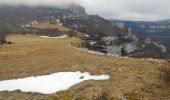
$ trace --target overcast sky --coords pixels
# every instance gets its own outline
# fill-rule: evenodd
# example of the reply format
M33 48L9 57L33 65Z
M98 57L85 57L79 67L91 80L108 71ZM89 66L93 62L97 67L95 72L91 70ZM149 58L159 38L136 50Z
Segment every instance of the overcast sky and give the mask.
M23 4L35 6L38 5L61 5L66 4L70 2L73 2L78 3L85 7L88 14L92 14L99 15L103 17L111 19L111 18L115 19L126 20L138 20L140 21L145 20L145 21L166 19L170 19L170 0L0 0L0 4L2 5L5 4L16 5Z

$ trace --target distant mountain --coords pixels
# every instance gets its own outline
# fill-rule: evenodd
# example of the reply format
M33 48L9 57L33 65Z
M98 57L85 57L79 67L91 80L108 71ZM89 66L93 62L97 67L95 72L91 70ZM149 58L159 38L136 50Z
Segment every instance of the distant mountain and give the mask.
M32 21L42 21L46 22L47 21L49 22L54 20L58 18L58 17L71 16L86 16L85 8L81 6L78 4L70 3L72 4L65 6L67 7L52 7L40 6L36 7L24 6L10 6L4 5L6 6L0 6L0 27L8 27L8 29L15 31L17 31L20 27L23 24L28 23Z
M112 22L116 24L117 23L122 23L126 26L132 29L132 30L136 35L141 36L149 37L156 36L169 36L170 32L170 20L166 20L154 21L125 21L115 20L111 20Z
M66 7L66 11L67 10L73 14L73 15L80 16L86 16L87 15L84 7L80 5L75 3L72 3Z
M155 22L164 23L170 23L170 19L165 19L167 20L161 20Z
M16 32L22 31L22 28L26 26L27 27L31 26L32 23L52 23L52 22L60 20L61 23L71 28L75 28L80 31L86 33L90 35L116 35L119 33L125 33L128 31L125 31L119 28L114 25L109 21L101 17L93 15L88 15L85 10L85 8L78 4L72 3L70 3L70 4L64 7L57 7L51 6L53 7L41 6L34 7L26 6L22 6L24 5L18 6L0 6L0 27L4 27L11 31Z

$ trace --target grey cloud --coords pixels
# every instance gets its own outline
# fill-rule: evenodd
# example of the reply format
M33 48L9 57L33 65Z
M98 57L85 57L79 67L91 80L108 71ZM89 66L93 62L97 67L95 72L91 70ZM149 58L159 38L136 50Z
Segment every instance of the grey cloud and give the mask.
M170 18L170 8L169 3L170 5L170 0L0 0L0 5L8 4L13 5L20 5L22 4L34 6L40 5L53 6L60 6L65 5L71 2L79 3L85 7L87 12L90 14L97 14L103 17L108 18L112 18L124 20L155 20L166 19Z

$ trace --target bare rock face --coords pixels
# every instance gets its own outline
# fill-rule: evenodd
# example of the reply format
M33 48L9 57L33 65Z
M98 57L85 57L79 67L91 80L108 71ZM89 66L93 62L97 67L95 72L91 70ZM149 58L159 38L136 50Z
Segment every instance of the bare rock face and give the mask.
M166 51L167 51L165 46L156 42L153 42L154 45L158 47L161 51L162 53L166 53Z
M138 48L137 44L132 42L133 43L126 43L119 45L114 45L106 46L107 53L118 55L120 56L123 55L135 52L137 49L138 51L139 46Z
M131 42L133 43L124 43L123 47L126 52L129 53L136 52L134 51L138 50L138 48L139 48L135 42Z
M85 9L85 8L78 4L72 3L68 6L67 10L68 8L68 11L72 12L75 16L86 16L87 15Z
M121 54L121 50L122 46L121 46L111 45L113 46L108 46L106 47L107 53L111 54L115 54L121 56L122 52Z
M118 40L118 37L114 36L108 36L106 37L102 37L102 42L103 42L107 45L113 44L115 43L113 42Z

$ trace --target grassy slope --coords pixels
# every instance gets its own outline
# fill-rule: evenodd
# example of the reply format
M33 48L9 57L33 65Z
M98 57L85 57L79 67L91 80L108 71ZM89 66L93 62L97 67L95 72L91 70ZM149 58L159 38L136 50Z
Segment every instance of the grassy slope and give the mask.
M64 26L59 25L59 23L55 23L57 24L33 24L32 27L34 28L47 29L59 29L59 31L63 32L67 32L66 33L70 31L71 29ZM74 30L77 34L79 38L80 37L83 37L84 35L84 33Z
M107 74L111 76L111 79L107 81L92 81L84 82L73 87L66 92L62 92L58 94L46 95L39 94L35 93L8 92L0 92L0 96L4 98L12 97L23 100L27 98L31 99L42 98L54 99L59 98L55 95L58 95L65 99L71 97L75 97L75 96L87 99L94 99L99 97L103 98L107 97L120 98L124 94L133 92L138 94L136 95L142 97L147 100L155 100L166 99L170 98L169 91L170 89L166 83L160 78L160 71L158 70L162 65L162 64L130 58L128 59L116 58L104 57L100 57L84 53L78 52L72 48L68 47L68 43L73 40L80 41L76 38L54 39L48 39L40 38L36 36L32 35L28 35L24 36L20 35L12 35L7 38L7 40L13 42L13 44L0 46L0 80L4 80L9 79L33 76L48 74L56 72L65 71L76 71L89 72L93 74Z
M59 30L64 32L68 32L70 29L63 26L61 26L58 24L33 24L32 27L37 28L44 29L48 28L52 28L55 29L55 28L59 29Z

